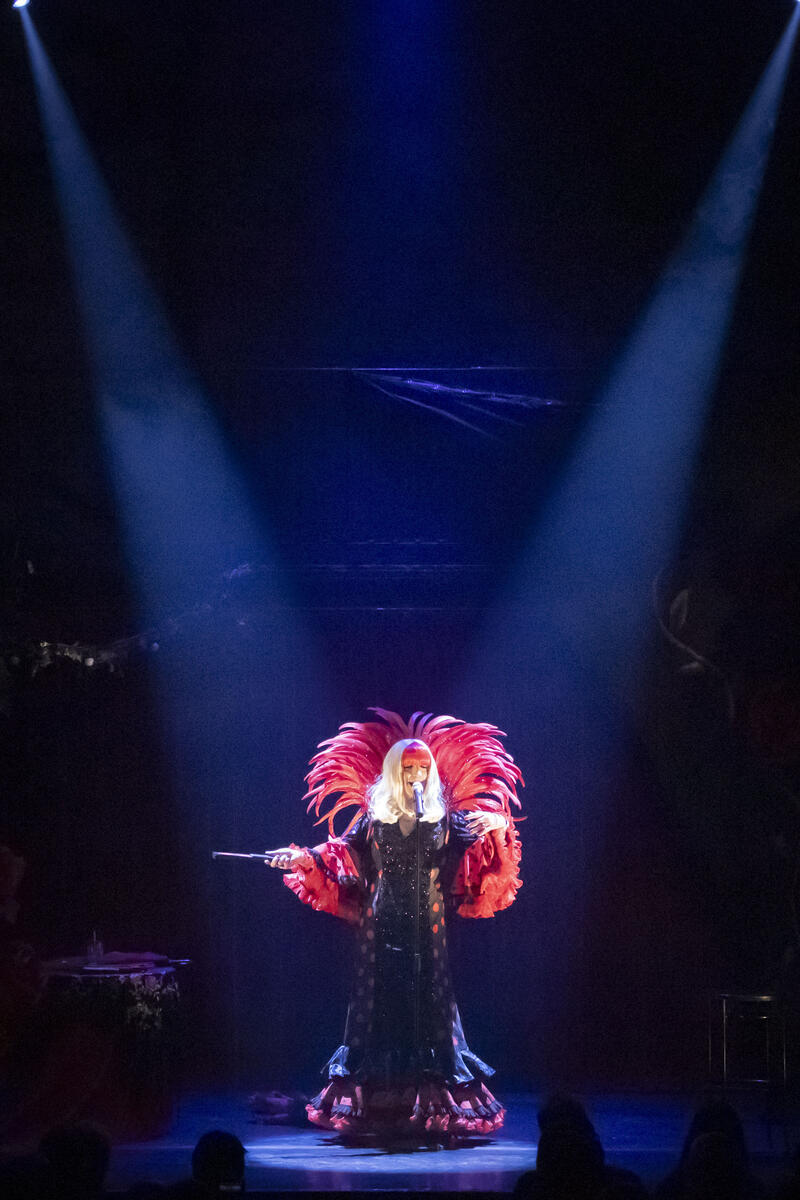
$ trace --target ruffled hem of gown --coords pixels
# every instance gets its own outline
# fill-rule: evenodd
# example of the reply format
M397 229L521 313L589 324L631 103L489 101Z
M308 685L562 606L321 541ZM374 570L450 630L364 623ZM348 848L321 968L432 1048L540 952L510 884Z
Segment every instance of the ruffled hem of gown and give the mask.
M379 1133L404 1134L441 1134L464 1137L490 1134L500 1129L504 1123L505 1109L484 1084L478 1080L452 1085L427 1080L416 1086L386 1088L366 1083L358 1084L348 1078L334 1078L305 1108L311 1122L322 1128L345 1134Z

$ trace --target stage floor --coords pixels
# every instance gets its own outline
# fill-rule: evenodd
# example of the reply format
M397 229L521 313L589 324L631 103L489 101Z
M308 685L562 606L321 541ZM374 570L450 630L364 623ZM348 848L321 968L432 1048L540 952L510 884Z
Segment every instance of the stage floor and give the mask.
M245 1095L204 1094L183 1099L172 1132L157 1141L114 1146L108 1183L109 1190L121 1190L142 1179L170 1183L188 1176L191 1152L200 1134L214 1127L236 1133L247 1148L247 1191L461 1191L510 1192L518 1175L536 1163L536 1113L541 1097L532 1094L502 1097L508 1107L507 1124L495 1139L453 1150L388 1151L374 1147L348 1147L339 1144L334 1136L312 1128L277 1127L257 1124L251 1119ZM639 1094L585 1096L586 1103L610 1162L635 1170L649 1186L661 1179L675 1163L695 1100L684 1096ZM749 1096L735 1102L744 1119L755 1172L771 1184L788 1169L784 1125L772 1122L772 1146L760 1101ZM788 1141L795 1146L795 1129L790 1130Z

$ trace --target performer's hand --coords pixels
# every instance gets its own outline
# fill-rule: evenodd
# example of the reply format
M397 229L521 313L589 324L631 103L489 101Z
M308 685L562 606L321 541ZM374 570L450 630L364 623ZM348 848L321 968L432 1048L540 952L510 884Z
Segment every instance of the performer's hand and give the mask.
M265 862L267 866L289 871L299 868L309 869L313 864L313 858L306 850L293 846L282 848L270 858L266 858Z
M492 831L506 829L507 821L503 814L487 812L479 810L474 810L467 813L466 817L469 824L470 832L478 837L482 837Z

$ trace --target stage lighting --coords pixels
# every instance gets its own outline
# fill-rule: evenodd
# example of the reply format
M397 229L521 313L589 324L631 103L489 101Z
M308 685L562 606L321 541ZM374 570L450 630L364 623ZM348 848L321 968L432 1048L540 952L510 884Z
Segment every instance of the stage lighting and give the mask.
M30 0L13 0L13 8L24 8L29 4Z

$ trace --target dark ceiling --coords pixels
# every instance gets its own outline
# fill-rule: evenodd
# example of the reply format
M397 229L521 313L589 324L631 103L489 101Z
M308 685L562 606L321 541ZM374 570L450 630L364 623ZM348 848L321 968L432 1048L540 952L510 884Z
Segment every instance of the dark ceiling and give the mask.
M340 555L351 542L438 541L462 562L504 558L628 335L738 121L793 8L786 0L615 0L614 4L359 3L229 0L225 3L37 2L28 9L182 348L250 473L274 535L291 559ZM53 609L119 591L124 570L116 544L114 511L97 438L83 340L19 15L2 13L2 227L7 278L2 294L6 445L2 502L4 562L13 576L29 558L46 576ZM698 509L724 511L736 497L738 519L772 526L795 507L799 174L795 168L800 95L796 65L789 77L711 424L705 460L713 485ZM539 413L494 445L434 416L382 398L351 377L275 370L324 366L523 366L525 373L494 377L507 390L567 399L566 408ZM426 511L403 515L387 457L421 460L420 477L437 478Z

